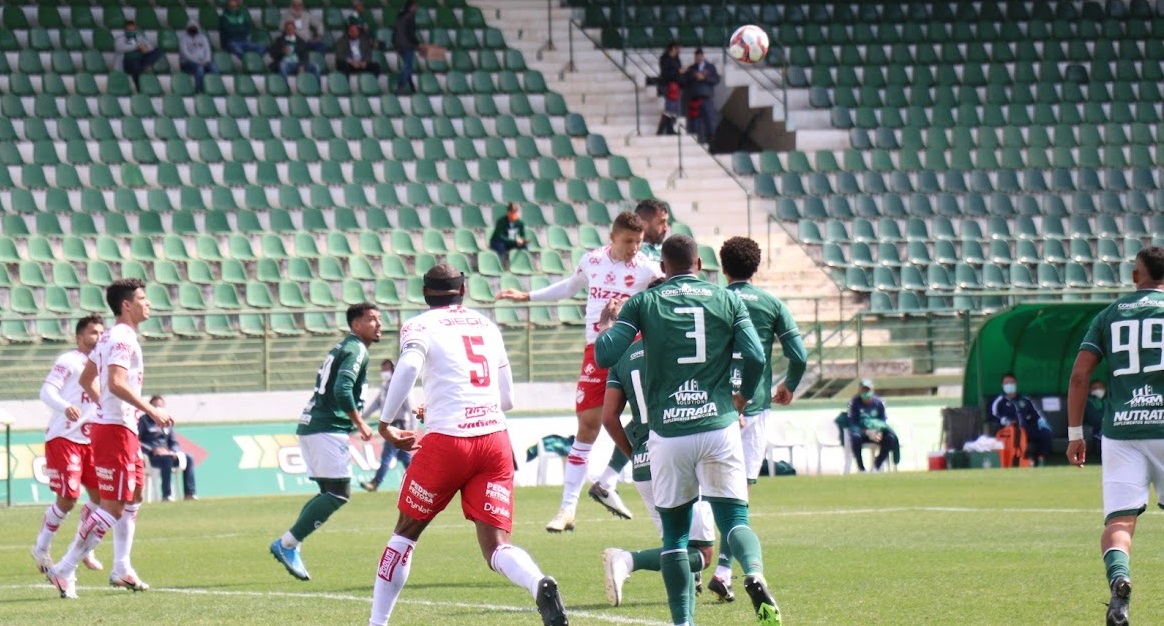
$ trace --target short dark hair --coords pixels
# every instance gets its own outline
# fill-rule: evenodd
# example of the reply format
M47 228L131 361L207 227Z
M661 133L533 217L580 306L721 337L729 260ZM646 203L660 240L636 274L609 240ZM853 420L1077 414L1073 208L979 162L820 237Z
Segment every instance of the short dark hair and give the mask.
M641 218L635 213L629 211L625 211L618 214L614 220L612 226L612 231L619 231L624 230L639 233L644 232L644 226Z
M506 208L507 212L516 212L520 210L520 203L515 202L508 203Z
M394 369L395 365L393 360L390 358L386 358L388 359L384 359L381 363L381 367L387 365Z
M1005 380L1006 378L1010 378L1016 380L1017 382L1017 378L1016 375L1012 372L1007 372L1002 375L1000 380Z
M379 310L378 306L374 303L365 301L360 303L354 304L347 309L346 316L347 323L350 328L355 321L365 315L368 311Z
M165 400L163 396L159 394L158 395L154 395L149 398L149 404L153 405L156 401L163 401Z
M657 199L651 198L639 202L633 212L641 218L646 219L654 216L661 212L669 212L668 206L663 202Z
M701 47L696 47L693 54L700 55L704 54L703 48Z
M684 273L693 270L698 256L698 246L694 239L686 235L676 233L664 241L661 249L662 259L670 274Z
M733 278L745 280L750 279L758 269L761 259L761 250L757 242L749 238L737 236L730 238L723 243L719 252L721 266L724 273Z
M126 19L124 22L124 27L132 26L136 26L136 21L133 19Z
M103 318L97 314L91 314L78 320L75 326L75 334L79 335L91 325L104 325Z
M131 298L136 290L145 288L145 282L137 278L123 278L115 281L106 288L106 301L114 316L120 316L123 302Z
M1147 270L1150 278L1157 281L1164 280L1164 247L1154 245L1140 249L1136 256L1137 260L1142 262Z

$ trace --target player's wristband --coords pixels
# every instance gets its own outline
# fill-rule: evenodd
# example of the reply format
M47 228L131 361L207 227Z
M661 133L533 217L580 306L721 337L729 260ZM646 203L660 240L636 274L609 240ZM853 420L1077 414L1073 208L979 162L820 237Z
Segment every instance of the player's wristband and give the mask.
M1071 427L1067 427L1068 441L1080 441L1084 439L1083 430L1083 426Z

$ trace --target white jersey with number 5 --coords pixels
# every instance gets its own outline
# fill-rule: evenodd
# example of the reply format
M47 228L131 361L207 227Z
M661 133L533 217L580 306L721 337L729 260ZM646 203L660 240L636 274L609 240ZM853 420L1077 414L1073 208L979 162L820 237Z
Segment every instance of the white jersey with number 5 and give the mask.
M44 383L56 387L62 399L81 410L81 417L75 422L69 421L63 412L53 410L46 431L46 441L61 437L80 444L90 444L87 423L95 416L97 406L81 389L79 379L87 361L87 356L78 350L72 350L59 356Z
M500 374L509 364L500 331L491 320L476 312L457 305L428 311L410 320L400 331L401 355L413 350L425 358L421 375L425 397L425 427L427 432L459 437L479 436L507 429L501 405Z
M142 349L136 331L127 324L119 323L104 331L89 358L98 368L98 384L101 390L100 403L93 422L103 424L122 425L137 433L137 409L110 392L109 381L110 366L117 365L127 370L127 386L137 394L141 394L144 377L144 366Z
M555 301L571 297L583 287L587 287L586 324L586 344L593 344L598 336L598 323L603 309L611 298L617 297L625 299L643 290L654 278L662 276L659 264L651 260L640 251L628 262L614 260L610 253L611 245L590 251L580 258L578 266L571 276L541 289L530 292L530 301Z

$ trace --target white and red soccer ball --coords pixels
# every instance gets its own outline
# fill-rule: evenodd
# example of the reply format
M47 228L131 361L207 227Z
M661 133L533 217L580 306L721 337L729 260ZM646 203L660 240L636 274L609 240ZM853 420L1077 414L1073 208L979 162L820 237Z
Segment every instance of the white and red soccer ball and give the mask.
M756 63L764 59L768 51L769 45L769 38L764 29L754 25L745 25L737 29L730 37L728 47L729 55L734 59L745 64L751 64Z

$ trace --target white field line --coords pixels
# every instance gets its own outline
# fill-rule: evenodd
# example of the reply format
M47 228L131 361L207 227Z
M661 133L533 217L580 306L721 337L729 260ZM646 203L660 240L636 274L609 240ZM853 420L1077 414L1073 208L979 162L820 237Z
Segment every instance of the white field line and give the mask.
M304 598L352 602L371 603L371 594L366 595L314 592L299 593L270 591L215 590L211 589L150 587L150 592L172 593L176 594L223 597L276 597L293 599ZM532 613L537 611L531 606L519 606L477 603L468 603L420 600L401 598L398 603L421 606L466 609L476 609L492 612L517 613ZM584 611L573 610L568 612L570 616L614 624L627 624L653 626L666 626L668 622L663 622ZM49 584L2 585L0 589L34 589L55 590ZM78 591L105 591L122 592L123 590L108 587L78 586Z

